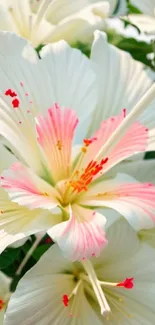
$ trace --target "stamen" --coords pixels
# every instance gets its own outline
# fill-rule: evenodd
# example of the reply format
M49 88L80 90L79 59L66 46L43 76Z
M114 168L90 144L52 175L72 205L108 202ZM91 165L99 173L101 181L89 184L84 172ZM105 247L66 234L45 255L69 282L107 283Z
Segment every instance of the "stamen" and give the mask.
M133 284L134 278L127 278L122 282L117 284L117 287L123 287L127 289L132 289L134 286L134 282Z
M65 307L68 307L69 303L69 301L70 301L72 297L76 295L80 286L82 282L83 281L79 280L75 287L69 296L66 294L63 295L62 301Z
M85 138L83 141L86 147L87 147L95 141L98 139L95 137L91 137L93 138L87 139Z
M74 180L70 182L70 185L75 189L73 190L78 192L78 193L84 190L85 191L87 191L87 187L92 181L94 177L95 176L103 169L103 165L107 163L108 159L107 156L106 158L101 160L100 163L96 163L98 162L92 160L88 165L80 177L79 180L75 181Z
M134 286L134 278L127 278L122 282L118 283L108 282L99 281L100 284L106 286L119 287L123 287L127 289L132 289Z
M97 278L96 274L92 265L90 261L88 260L84 260L86 261L81 261L82 264L84 268L88 275L88 277L91 283L97 298L99 304L101 309L101 314L107 317L110 311L110 308L107 301L100 284L99 280Z

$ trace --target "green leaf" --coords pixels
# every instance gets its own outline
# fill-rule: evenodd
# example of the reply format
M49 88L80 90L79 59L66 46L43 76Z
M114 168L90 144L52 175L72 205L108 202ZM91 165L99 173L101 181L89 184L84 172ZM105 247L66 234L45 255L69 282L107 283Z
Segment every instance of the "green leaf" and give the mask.
M135 38L127 38L122 35L118 34L113 30L112 29L107 31L108 39L109 42L120 49L126 51L130 53L134 59L141 62L146 65L150 67L154 70L154 66L152 61L147 58L147 55L153 52L153 48L151 43L147 43L143 41L136 40Z
M0 270L4 269L11 265L18 257L20 253L20 248L12 249L14 248L7 248L0 256Z
M151 151L153 152L147 152L145 155L145 160L151 159L155 159L155 151Z
M124 22L125 28L128 26L132 26L133 27L137 30L139 34L141 33L140 29L134 24L126 17L121 17L120 20Z
M34 252L32 256L37 262L43 254L50 248L51 244L45 244L40 246L34 251Z
M137 7L130 3L130 1L128 1L127 6L129 15L130 14L142 14L142 13ZM138 1L142 1L144 0L140 0Z

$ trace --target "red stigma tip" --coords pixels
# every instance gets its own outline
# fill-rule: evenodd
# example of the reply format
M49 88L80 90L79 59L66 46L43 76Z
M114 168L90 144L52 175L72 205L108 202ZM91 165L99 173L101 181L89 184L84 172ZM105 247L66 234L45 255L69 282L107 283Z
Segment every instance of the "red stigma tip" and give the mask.
M18 108L20 103L18 99L17 98L12 101L12 105L14 108Z
M62 300L65 307L68 307L69 300L68 295L64 294L66 295L63 295L63 299Z
M134 279L135 278L127 278L122 282L117 284L117 287L123 287L127 289L132 289L134 286L134 281L133 283Z
M7 89L9 90L6 90L5 95L8 96L12 97L12 98L17 96L17 94L13 91L11 89Z

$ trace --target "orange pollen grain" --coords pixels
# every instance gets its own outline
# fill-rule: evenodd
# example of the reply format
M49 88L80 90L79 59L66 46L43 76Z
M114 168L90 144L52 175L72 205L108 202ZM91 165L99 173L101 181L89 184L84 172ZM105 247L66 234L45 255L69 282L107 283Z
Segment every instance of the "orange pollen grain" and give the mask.
M58 140L57 143L58 150L61 150L62 148L62 144L60 140Z
M80 177L77 181L72 181L70 182L71 186L75 189L73 190L78 192L78 193L84 190L85 191L87 191L87 187L92 181L95 176L103 169L103 165L108 161L108 158L104 158L106 159L102 159L100 163L96 163L98 162L92 160L88 165Z

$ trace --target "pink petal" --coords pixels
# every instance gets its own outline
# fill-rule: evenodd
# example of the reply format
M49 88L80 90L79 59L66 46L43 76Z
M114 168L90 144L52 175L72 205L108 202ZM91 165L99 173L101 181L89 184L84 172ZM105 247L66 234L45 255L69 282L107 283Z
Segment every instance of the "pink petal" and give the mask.
M125 179L126 175L119 175L116 179L102 182L97 185L85 194L83 196L80 201L80 203L85 205L109 207L117 211L126 218L133 227L137 230L144 228L148 228L153 226L155 222L155 186L150 183L139 183L135 181L131 178L127 176L129 182L131 179L131 183L125 183Z
M5 171L1 177L1 185L8 193L13 202L19 203L17 204L29 207L30 209L41 208L48 209L50 210L58 205L58 201L57 199L58 195L55 189L50 185L36 175L30 170L22 165L23 164L18 163L13 165L9 170Z
M67 257L73 261L80 260L88 258L92 256L98 256L101 250L107 243L103 229L106 222L106 220L104 216L92 210L83 208L75 204L70 211L70 219L53 227L53 228L48 231L48 233L54 241L56 241Z
M74 133L76 127L78 122L77 116L73 110L66 108L60 110L59 106L56 103L53 107L48 110L48 115L45 117L40 116L36 119L37 123L36 127L38 135L38 140L45 154L48 164L49 168L52 173L52 178L56 181L63 179L68 178L70 170L71 150Z
M95 175L95 178L100 176L108 170L119 162L132 155L139 152L143 152L146 150L148 142L148 129L144 126L138 122L135 122L128 130L125 135L123 135L121 140L117 144L115 147L110 149L104 157L102 155L102 149L115 130L120 126L126 116L126 112L124 109L121 114L117 116L114 116L102 123L100 128L94 135L91 139L84 139L85 148L85 152L82 163L80 167L84 169L87 167L90 162L94 162L101 163L103 160L107 162L103 164L101 171Z

